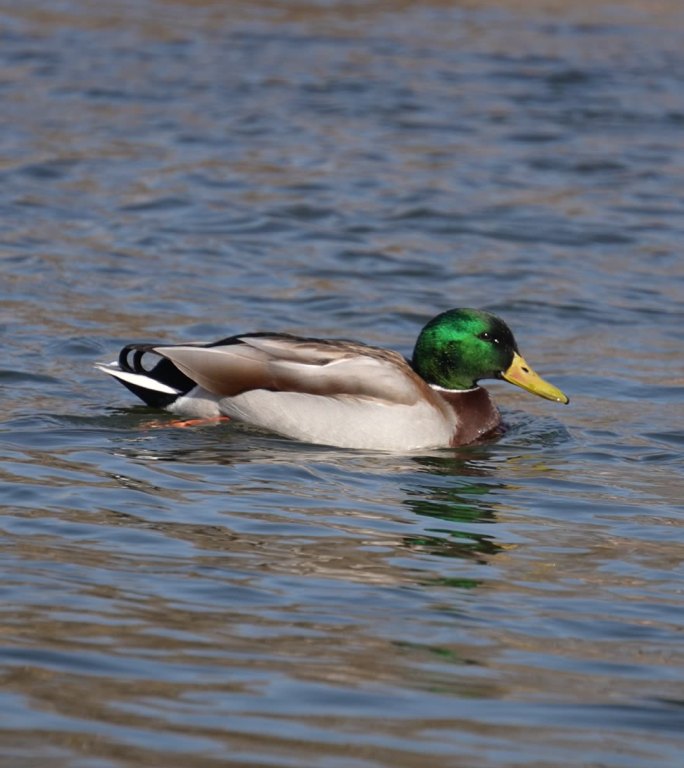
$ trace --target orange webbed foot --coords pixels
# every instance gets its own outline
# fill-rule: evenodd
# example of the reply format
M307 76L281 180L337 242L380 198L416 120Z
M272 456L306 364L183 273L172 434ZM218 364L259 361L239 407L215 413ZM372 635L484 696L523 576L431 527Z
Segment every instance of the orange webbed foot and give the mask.
M146 428L152 429L165 428L183 428L209 426L215 426L222 422L226 422L230 421L230 417L224 416L216 416L218 417L204 418L180 419L175 419L170 421L158 420L150 421L143 425Z

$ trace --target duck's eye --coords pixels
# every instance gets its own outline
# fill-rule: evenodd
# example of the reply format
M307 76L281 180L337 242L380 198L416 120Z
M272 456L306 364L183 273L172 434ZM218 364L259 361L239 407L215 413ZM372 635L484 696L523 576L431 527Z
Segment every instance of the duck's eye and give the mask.
M494 345L500 345L501 342L499 338L494 336L489 332L485 331L478 335L478 338L482 339L482 340L490 342Z

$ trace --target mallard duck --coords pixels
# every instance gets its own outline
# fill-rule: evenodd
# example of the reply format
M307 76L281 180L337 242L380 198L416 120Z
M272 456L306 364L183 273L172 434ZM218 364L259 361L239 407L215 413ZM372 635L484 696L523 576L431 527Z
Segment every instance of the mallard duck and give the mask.
M97 366L117 379L150 406L163 408L177 415L202 419L214 419L226 416L285 436L313 443L350 448L397 451L454 446L470 443L494 432L502 420L487 391L477 384L482 379L503 379L541 397L566 404L569 397L535 373L520 354L512 332L500 318L476 309L453 309L435 316L420 332L410 362L397 352L346 340L327 340L276 333L245 333L211 343L167 344L129 344L121 350L117 363ZM150 356L157 361L152 365L144 365Z

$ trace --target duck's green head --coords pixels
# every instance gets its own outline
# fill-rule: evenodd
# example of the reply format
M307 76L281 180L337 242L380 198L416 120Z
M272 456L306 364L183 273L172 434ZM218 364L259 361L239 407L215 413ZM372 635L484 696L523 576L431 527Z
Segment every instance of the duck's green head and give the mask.
M422 330L415 345L412 362L414 370L431 385L450 390L464 390L474 388L479 380L489 378L506 380L544 398L563 403L570 402L565 394L534 372L519 353L513 334L501 319L489 313L473 309L454 309L445 312L432 319Z

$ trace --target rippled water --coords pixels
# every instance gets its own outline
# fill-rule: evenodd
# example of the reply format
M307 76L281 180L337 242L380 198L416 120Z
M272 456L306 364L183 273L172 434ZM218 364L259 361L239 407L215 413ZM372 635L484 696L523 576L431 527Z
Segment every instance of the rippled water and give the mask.
M679 2L297 3L233 3L145 0L109 4L69 0L4 5L0 13L0 212L2 327L0 473L0 674L0 763L15 768L254 765L341 768L452 766L680 766L684 731L683 313L684 11ZM179 430L91 367L130 340L187 340L264 329L354 337L409 352L421 323L440 310L459 305L484 307L508 319L529 362L572 396L564 409L498 383L491 386L510 426L504 437L484 445L404 457L306 446L236 425Z

